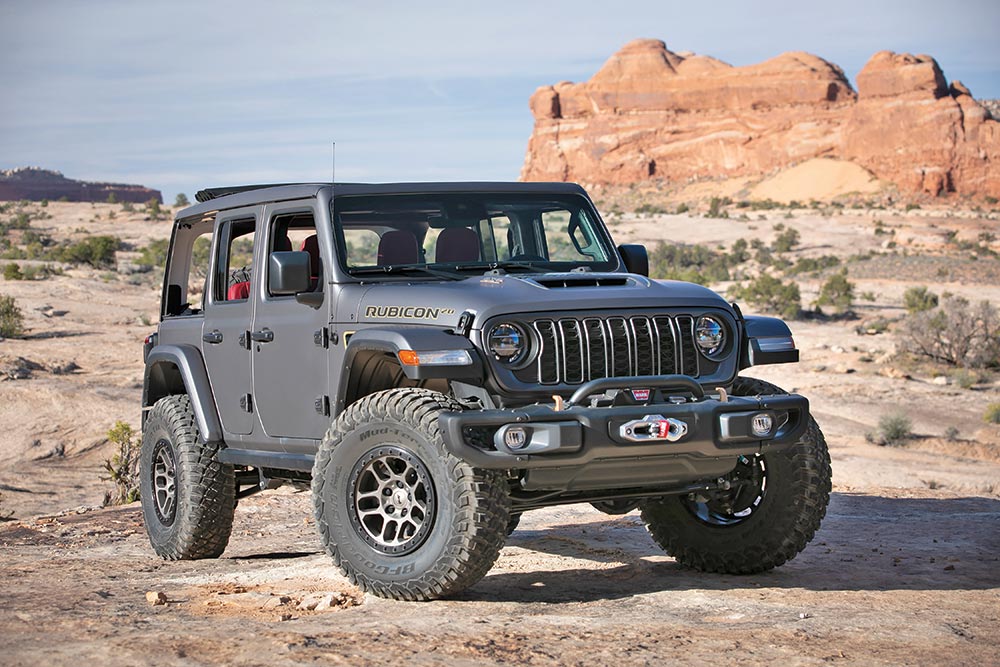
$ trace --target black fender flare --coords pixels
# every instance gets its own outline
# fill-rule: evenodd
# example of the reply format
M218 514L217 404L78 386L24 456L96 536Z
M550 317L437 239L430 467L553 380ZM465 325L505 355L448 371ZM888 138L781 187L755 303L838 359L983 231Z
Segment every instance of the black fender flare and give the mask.
M744 330L744 338L740 353L740 369L756 365L761 365L799 362L799 350L795 348L791 330L785 322L779 318L762 316L745 316L743 320Z
M381 352L394 356L399 361L398 355L401 350L411 350L418 353L423 352L451 350L466 350L472 361L471 365L455 366L410 366L400 363L403 372L410 380L441 379L470 381L475 384L481 383L484 373L483 361L478 351L469 339L448 329L416 326L368 328L352 333L346 345L340 377L337 399L338 409L343 409L355 359L363 352Z
M144 422L145 418L145 410L162 397L162 392L156 391L151 386L151 377L158 366L165 365L175 368L183 383L184 389L190 398L201 441L205 443L223 441L223 431L207 373L200 351L192 345L167 345L153 347L146 360L143 394Z

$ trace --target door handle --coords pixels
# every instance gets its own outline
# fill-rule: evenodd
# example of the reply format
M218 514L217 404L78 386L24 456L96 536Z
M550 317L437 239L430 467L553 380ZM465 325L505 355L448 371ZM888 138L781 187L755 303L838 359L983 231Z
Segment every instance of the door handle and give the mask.
M267 328L257 331L251 332L251 340L255 342L272 342L274 338L274 332Z
M204 342L212 344L220 344L223 340L223 334L217 330L213 330L212 332L208 333L204 333L202 338Z

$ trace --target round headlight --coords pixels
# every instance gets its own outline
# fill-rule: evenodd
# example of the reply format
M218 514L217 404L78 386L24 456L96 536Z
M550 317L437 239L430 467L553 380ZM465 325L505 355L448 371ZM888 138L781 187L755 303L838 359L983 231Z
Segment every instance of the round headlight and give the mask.
M702 316L697 321L695 332L696 341L699 348L702 353L707 356L711 356L717 354L724 348L726 340L725 327L716 319L709 316Z
M522 329L516 325L508 323L501 323L490 330L487 341L488 348L498 360L509 363L515 362L521 359L527 349L528 341L526 335Z

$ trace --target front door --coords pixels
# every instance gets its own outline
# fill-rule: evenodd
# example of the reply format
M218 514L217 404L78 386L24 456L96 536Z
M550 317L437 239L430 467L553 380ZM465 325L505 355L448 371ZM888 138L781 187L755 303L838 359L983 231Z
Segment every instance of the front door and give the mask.
M252 327L253 346L252 354L254 394L259 418L266 435L272 438L321 439L329 426L328 365L328 293L319 308L297 301L295 297L270 294L267 281L268 258L273 251L309 251L311 258L314 291L322 294L324 289L323 269L316 232L314 201L308 203L272 205L265 210L267 229L260 277L262 281L255 293L258 299ZM285 451L312 453L314 443L285 441L282 447Z
M214 257L205 295L205 315L202 336L202 350L220 417L225 431L232 434L250 434L253 429L254 402L251 393L250 350L247 334L252 320L254 301L251 297L253 285L260 279L253 267L254 240L256 236L257 214L260 209L256 207L220 215L216 223Z

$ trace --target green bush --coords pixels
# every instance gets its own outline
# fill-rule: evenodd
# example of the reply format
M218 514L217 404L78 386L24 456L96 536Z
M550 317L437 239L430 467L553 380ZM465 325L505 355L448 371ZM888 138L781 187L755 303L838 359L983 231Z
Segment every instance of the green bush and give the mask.
M789 268L788 273L794 275L804 273L813 273L837 266L842 262L838 257L830 255L825 255L818 258L799 258L792 267Z
M186 207L190 205L190 203L185 193L178 193L175 198L174 207Z
M847 279L847 272L846 268L832 276L822 285L816 303L819 307L827 305L834 307L836 311L842 313L850 310L853 303L854 291L854 284Z
M799 316L801 309L801 296L799 288L795 283L785 283L774 277L762 274L744 286L734 285L730 290L730 295L737 299L744 300L760 310L765 312L776 313L787 319L793 319Z
M676 214L681 214L689 212L690 209L687 203L682 203L677 207L676 212Z
M923 286L917 287L909 287L904 293L903 297L904 305L908 313L912 314L931 310L938 306L939 300L937 295L929 291L927 287Z
M24 335L23 320L23 315L12 296L0 295L0 337L7 338L16 338Z
M702 284L729 280L730 256L701 245L668 244L661 242L650 253L650 275L655 278L662 279L680 280Z
M986 423L993 424L1000 424L1000 403L992 403L987 408L984 414L983 418Z
M968 369L962 368L956 371L952 374L952 378L956 385L963 389L970 389L981 380L978 374Z
M3 273L4 279L12 281L19 280L23 280L24 276L18 263L12 263L5 264Z
M900 444L912 436L912 423L908 416L902 413L897 412L892 414L884 415L879 419L878 426L879 444L892 445L896 445Z
M708 213L705 216L709 218L728 218L729 216L727 211L723 207L731 204L732 200L727 197L722 198L714 197L710 200Z
M101 235L90 237L75 243L70 243L53 249L50 255L53 260L71 263L87 264L95 268L114 268L116 264L115 255L121 244L120 240L116 237Z
M780 233L775 239L772 245L772 249L778 253L790 252L799 242L800 238L799 232L795 229L789 228Z
M156 267L161 267L165 265L169 242L167 239L157 239L152 241L149 245L140 249L139 263Z

